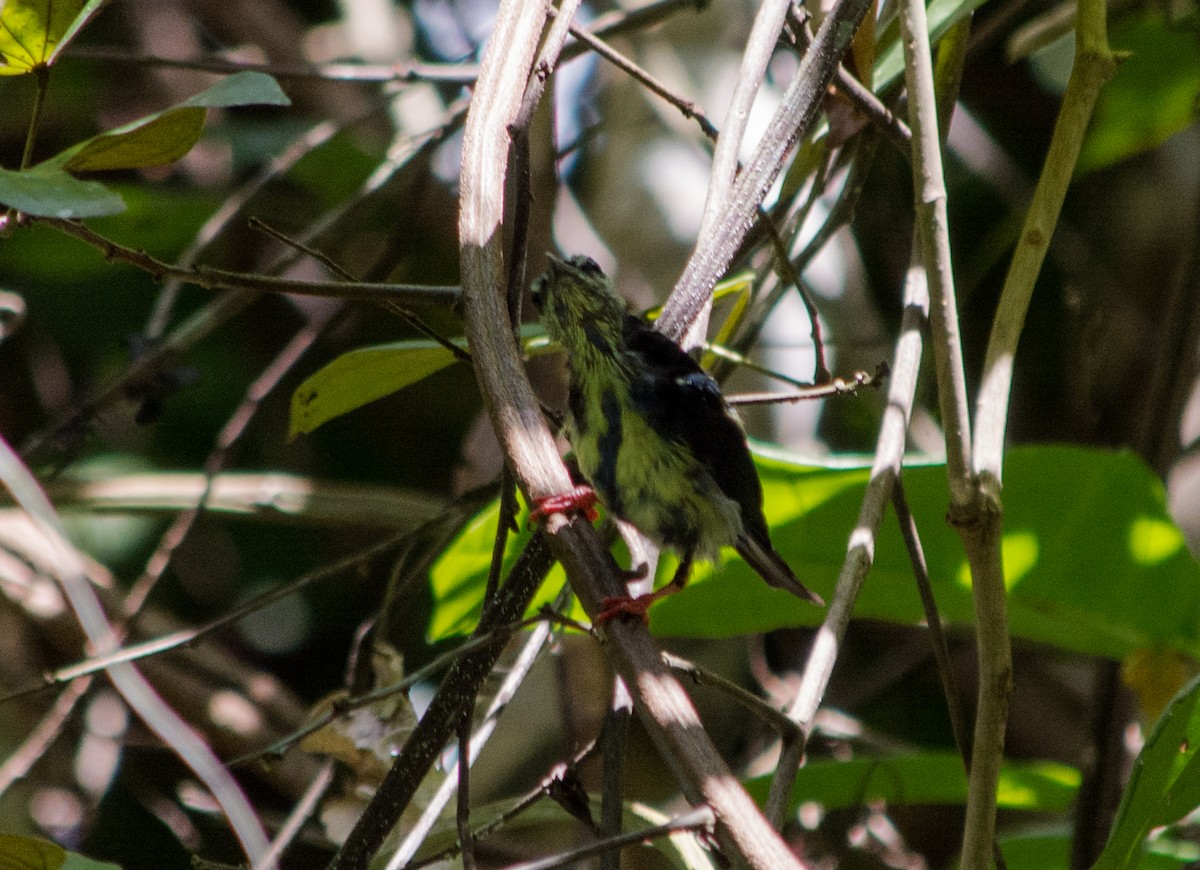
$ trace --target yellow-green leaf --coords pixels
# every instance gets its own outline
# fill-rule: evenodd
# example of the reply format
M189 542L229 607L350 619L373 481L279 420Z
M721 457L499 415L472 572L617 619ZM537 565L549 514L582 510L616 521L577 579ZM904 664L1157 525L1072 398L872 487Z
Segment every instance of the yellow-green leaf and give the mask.
M28 73L39 67L51 65L60 53L84 24L106 4L107 0L6 0L0 7L0 75L19 75Z
M58 160L67 155L61 166L68 171L79 172L140 168L164 165L183 157L198 140L203 130L206 114L206 109L190 107L166 111L160 115L97 136L59 155Z
M292 396L289 430L289 439L311 432L324 423L420 381L455 362L455 355L440 343L427 339L416 339L357 349L341 355L302 383ZM526 354L539 355L553 350L539 325L527 324L521 329L522 345ZM465 339L452 339L454 345L465 351Z
M353 350L341 355L307 379L297 388L292 398L289 431L289 438L311 432L324 423L413 384L450 365L456 359L451 351L433 340L413 340ZM465 342L459 341L455 345L465 348Z
M286 105L290 102L270 75L252 71L235 74L173 107L144 117L76 144L40 164L38 168L64 169L73 172L131 169L163 165L175 161L187 153L200 138L208 108L256 104Z

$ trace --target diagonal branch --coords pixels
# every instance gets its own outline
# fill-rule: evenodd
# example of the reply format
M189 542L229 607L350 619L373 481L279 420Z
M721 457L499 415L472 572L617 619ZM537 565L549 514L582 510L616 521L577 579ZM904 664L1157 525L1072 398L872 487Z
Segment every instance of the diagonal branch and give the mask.
M509 126L518 113L545 14L545 4L521 0L504 0L484 58L465 133L461 177L460 236L465 322L478 378L488 411L519 485L534 499L567 491L572 486L528 382L510 329L504 288L503 233L505 174L509 151ZM685 692L664 663L644 623L616 619L607 627L608 652L616 672L626 681L647 731L673 768L689 801L708 804L717 815L717 836L736 863L756 868L787 868L801 865L769 825L716 752ZM555 556L563 563L573 587L589 614L598 613L603 597L621 594L622 587L610 555L586 521L553 515L547 524L547 538Z

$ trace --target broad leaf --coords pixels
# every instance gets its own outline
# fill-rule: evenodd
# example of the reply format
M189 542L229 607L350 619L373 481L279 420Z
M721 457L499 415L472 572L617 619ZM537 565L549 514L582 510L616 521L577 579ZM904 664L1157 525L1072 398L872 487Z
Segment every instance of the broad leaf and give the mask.
M798 773L791 797L791 806L795 808L804 802L815 802L826 810L853 808L874 800L882 800L894 805L931 804L964 804L967 796L967 782L961 758L953 752L931 752L877 759L858 758L847 761L820 761L807 764ZM1076 768L1052 762L1007 762L1002 767L997 793L998 805L1002 808L1052 813L1065 812L1071 805L1081 780ZM772 778L766 775L747 784L748 791L760 801L765 800Z
M74 172L133 169L162 165L175 161L187 153L200 138L206 117L206 109L256 104L288 105L289 101L272 77L263 73L248 71L232 75L174 107L142 118L74 145L44 162L41 166L59 168Z
M1117 48L1130 51L1131 55L1120 66L1114 78L1101 90L1079 158L1078 171L1082 173L1102 168L1149 149L1193 124L1200 110L1200 34L1195 27L1172 24L1164 19L1161 13L1149 11L1128 16L1113 28L1111 43Z
M1140 649L1165 648L1200 656L1200 571L1167 512L1161 482L1134 455L1060 446L1037 446L1011 449L1005 462L1003 550L1011 627L1014 635L1077 651L1123 659ZM803 582L829 600L859 509L869 470L834 470L805 466L780 456L758 459L773 542ZM824 612L766 585L741 561L729 556L719 569L698 577L682 592L664 599L651 610L651 626L657 633L692 636L726 636L818 622ZM943 466L906 468L906 494L919 526L940 611L949 621L967 625L973 618L969 573L959 536L946 524L947 484ZM855 615L917 625L923 617L907 555L895 523L889 516L877 543L875 562L856 605Z
M117 865L96 861L76 853L69 852L56 844L36 837L0 834L0 870L121 870Z
M297 388L292 397L288 438L309 433L330 420L419 382L456 361L456 355L440 343L429 339L414 339L399 342L356 349L341 355L308 378ZM544 353L548 347L538 326L528 325L521 330L526 353ZM465 339L453 339L455 346L466 351Z
M51 65L83 26L106 4L106 0L7 0L0 4L0 75L19 75L28 73L39 67Z
M1040 870L1071 870L1071 836L1065 834L1028 834L1002 838L999 844L1009 868L1036 868ZM1191 866L1197 855L1194 845L1187 853L1173 854L1166 851L1146 854L1138 866L1140 870L1180 870Z
M0 169L0 204L37 217L72 218L98 217L123 212L126 206L120 196L97 182L76 179L64 170L52 167L41 166L22 172Z
M1121 870L1140 866L1143 843L1152 829L1175 822L1200 806L1200 680L1196 680L1177 696L1160 718L1137 758L1108 842L1094 870ZM1169 601L1169 597L1155 597L1156 602Z
M480 615L499 517L499 502L495 500L469 522L430 570L430 584L434 600L434 606L427 633L427 640L433 642L470 633L475 627ZM528 512L523 510L516 517L518 533L508 535L502 565L501 578L506 576L532 534L528 526ZM531 614L556 598L566 579L561 566L555 565L527 611ZM578 606L572 616L586 621L586 614Z

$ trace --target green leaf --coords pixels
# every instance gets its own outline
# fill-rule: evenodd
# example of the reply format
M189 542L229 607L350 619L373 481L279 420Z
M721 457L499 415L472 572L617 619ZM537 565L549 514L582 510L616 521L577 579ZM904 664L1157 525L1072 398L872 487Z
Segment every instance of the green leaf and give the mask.
M480 615L499 517L499 500L488 505L466 525L430 570L430 583L434 604L426 637L431 643L448 638L467 634L475 628ZM502 565L501 577L506 576L532 534L527 522L528 512L522 509L516 518L518 533L508 535ZM561 567L556 564L531 603L527 613L532 614L557 597L567 579ZM587 620L586 614L579 607L570 614L574 619Z
M288 439L311 432L324 423L418 382L453 363L457 357L436 341L420 339L356 349L341 355L308 378L297 388L292 397ZM465 349L465 342L457 339L456 346Z
M901 77L904 69L903 48L900 40L898 24L894 19L878 38L879 49L873 75L873 89L877 92L882 91ZM935 43L958 21L984 4L985 0L932 0L928 3L927 14L931 42Z
M1078 161L1078 173L1084 173L1105 167L1154 147L1192 124L1200 113L1200 35L1195 27L1168 22L1160 13L1148 11L1127 16L1113 27L1111 41L1114 47L1132 52L1109 83L1101 90Z
M241 72L227 78L176 106L142 118L74 145L42 163L38 167L59 168L74 172L132 169L163 165L175 161L187 153L200 138L208 108L255 104L286 105L290 102L271 76L258 72Z
M1059 446L1017 447L1007 454L1003 495L1005 515L1003 546L1011 628L1015 635L1076 651L1122 659L1137 650L1160 647L1200 656L1200 571L1167 512L1161 482L1133 455ZM805 583L828 600L845 554L847 537L856 524L868 469L821 469L776 454L758 459L765 495L765 508L775 546ZM725 562L651 608L651 627L659 634L708 637L729 636L819 622L824 612L766 585L741 561L728 554ZM942 617L965 626L974 619L967 566L959 536L946 524L947 484L943 466L907 467L903 480L921 535ZM855 616L917 625L923 616L904 545L894 522L888 519L877 542L875 562L856 605ZM1162 600L1173 602L1164 612Z
M200 108L185 108L168 111L92 138L57 155L47 162L71 172L117 170L158 166L173 162L187 154L199 139L202 133L207 112Z
M184 100L179 106L184 107L219 108L249 105L266 105L289 106L291 102L273 77L265 73L254 71L244 71L226 77L206 90Z
M41 66L51 65L84 25L106 4L106 0L8 0L0 5L0 75L19 75L28 73Z
M791 797L792 809L807 801L817 802L825 810L853 808L874 800L883 800L891 804L962 804L966 801L967 783L961 758L953 752L930 752L879 759L858 758L847 761L822 761L806 764L798 773ZM997 794L998 805L1002 808L1054 813L1068 810L1080 783L1080 773L1073 767L1053 762L1007 762L1002 766ZM747 783L749 793L760 801L765 800L772 777L764 776Z
M1168 649L1200 657L1200 571L1166 510L1161 482L1132 454L1054 446L1014 448L1006 458L1004 557L1011 629L1016 636L1075 651L1121 659L1145 649ZM829 599L845 554L847 536L855 527L869 468L834 469L802 464L780 453L760 454L755 456L765 494L765 508L775 546L805 584ZM729 550L720 566L697 564L688 587L651 607L651 627L657 634L692 637L725 637L818 623L825 612L767 584ZM905 468L906 493L920 530L942 618L964 626L973 620L969 573L959 536L946 524L947 484L943 465ZM460 631L470 629L482 594L497 516L494 505L444 553L434 580L435 594L448 610L435 616L438 637L450 624ZM877 543L875 562L855 607L855 616L917 625L924 619L904 544L893 521L887 520ZM676 561L668 554L659 562L660 581L670 576Z
M427 339L415 339L357 349L341 355L304 381L293 394L290 413L289 438L309 433L328 421L414 384L455 362L456 356L440 343ZM542 353L550 350L538 325L528 325L522 328L523 343L527 353ZM465 340L453 339L455 346L466 350Z
M0 834L0 870L121 870L117 865L93 860L79 854L68 852L56 844L40 838L5 834Z
M22 172L0 169L0 204L34 216L62 218L88 218L114 214L124 211L125 205L120 196L97 182L79 180L59 168L41 166Z
M1138 867L1144 841L1152 829L1176 822L1200 805L1200 678L1179 693L1160 718L1136 760L1108 841L1094 870L1115 870ZM1155 597L1159 601L1170 601L1170 597Z
M1008 868L1036 868L1040 870L1070 870L1071 836L1065 834L1026 834L1002 838L1000 844ZM1175 846L1174 853L1167 851L1147 853L1138 866L1140 870L1180 870L1191 865L1200 855L1193 844L1160 844Z

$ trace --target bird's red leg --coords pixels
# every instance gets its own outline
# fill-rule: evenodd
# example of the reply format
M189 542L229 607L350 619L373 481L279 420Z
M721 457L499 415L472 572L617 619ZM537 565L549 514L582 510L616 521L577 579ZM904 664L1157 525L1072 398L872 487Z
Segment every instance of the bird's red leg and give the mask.
M644 622L648 622L647 612L651 605L662 598L680 591L686 584L689 578L692 561L692 553L685 553L671 581L659 589L647 594L632 597L627 595L608 597L602 600L600 612L594 620L595 624L602 625L619 615L628 615L638 617Z
M533 509L528 517L531 525L544 519L554 513L565 513L572 510L580 510L589 521L594 521L599 517L596 508L597 496L591 487L584 485L577 485L567 492L558 494L535 500Z

